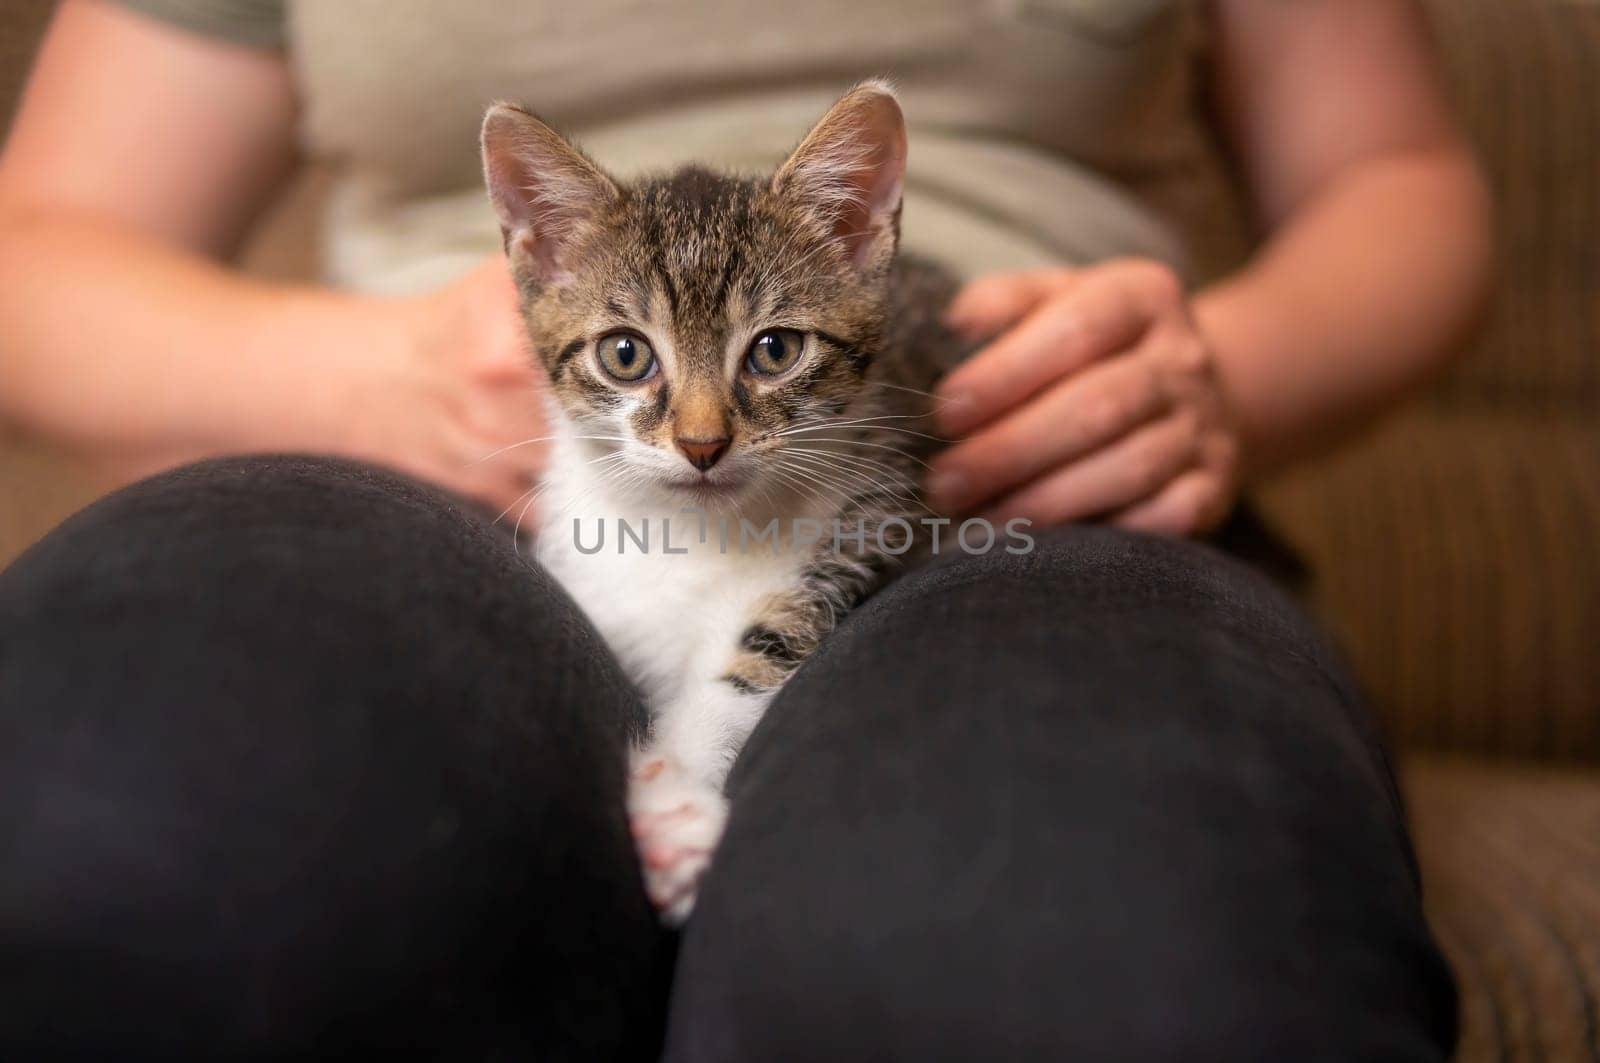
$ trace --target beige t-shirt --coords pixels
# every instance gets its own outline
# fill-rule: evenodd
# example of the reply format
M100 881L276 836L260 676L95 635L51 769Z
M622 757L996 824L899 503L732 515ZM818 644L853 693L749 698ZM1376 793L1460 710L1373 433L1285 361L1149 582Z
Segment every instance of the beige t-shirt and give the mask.
M124 0L137 8L201 32L288 52L302 100L301 138L308 156L333 172L322 255L329 281L371 291L409 293L447 280L499 246L498 231L482 193L476 139L482 109L495 98L521 101L573 136L602 164L622 176L694 162L754 173L770 172L835 97L863 77L887 75L899 88L911 128L902 242L966 275L1135 254L1165 259L1198 282L1235 259L1243 245L1236 207L1201 102L1206 26L1199 0L809 0L805 2L581 0Z

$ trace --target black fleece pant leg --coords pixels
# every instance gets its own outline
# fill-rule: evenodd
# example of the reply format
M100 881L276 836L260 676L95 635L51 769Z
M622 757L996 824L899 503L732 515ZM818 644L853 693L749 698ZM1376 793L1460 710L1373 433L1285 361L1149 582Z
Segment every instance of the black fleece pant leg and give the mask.
M623 740L639 709L610 656L567 600L492 531L436 495L380 473L324 460L258 459L205 464L139 485L90 507L0 575L0 1059L345 1057L376 1049L399 1059L646 1059L658 1034L669 948L641 893L622 814ZM1301 616L1249 572L1196 546L1077 529L1042 539L1035 555L962 560L913 575L856 613L782 694L735 772L732 825L686 939L673 993L672 1060L1210 1059L1441 1059L1452 1035L1454 994L1420 916L1402 822L1381 751L1339 666Z
M1303 616L1249 569L1194 544L1078 528L1042 536L1035 554L961 559L910 575L855 613L783 690L734 769L730 826L681 947L668 1039L671 1063L874 1061L1417 1061L1445 1059L1454 1036L1454 988L1424 922L1401 811L1380 746L1341 666Z
M617 665L569 600L499 534L439 495L377 471L320 459L266 458L205 463L133 486L81 512L0 575L0 1058L7 1061L280 1058L612 1060L654 1058L672 949L642 891L624 816L625 737L640 709Z

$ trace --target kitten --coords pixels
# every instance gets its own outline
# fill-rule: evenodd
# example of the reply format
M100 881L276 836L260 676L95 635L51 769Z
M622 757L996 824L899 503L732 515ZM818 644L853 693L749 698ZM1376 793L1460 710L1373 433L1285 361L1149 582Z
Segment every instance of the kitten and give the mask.
M627 185L613 179L538 118L504 103L490 109L483 125L484 168L535 352L548 372L554 442L538 509L537 556L592 619L646 699L652 731L631 762L629 809L650 897L671 923L686 918L725 821L724 781L731 764L775 694L845 614L929 546L936 526L918 498L919 470L938 442L928 419L928 388L966 352L937 319L955 289L953 279L929 264L895 260L906 145L901 109L888 85L873 80L856 87L832 107L770 180L735 178L693 168Z

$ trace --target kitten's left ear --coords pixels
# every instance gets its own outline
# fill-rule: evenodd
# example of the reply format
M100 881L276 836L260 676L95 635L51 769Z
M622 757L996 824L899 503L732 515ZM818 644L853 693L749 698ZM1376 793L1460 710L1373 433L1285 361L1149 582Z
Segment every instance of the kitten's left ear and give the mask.
M897 242L899 214L907 151L904 118L893 91L885 81L863 82L840 99L815 126L778 171L772 182L774 191L792 197L831 222L836 239L840 240L856 265L864 269L886 266Z
M498 103L488 110L482 128L482 150L486 185L503 230L507 253L515 276L529 276L540 284L549 284L565 275L564 252L605 209L621 198L616 185L603 171L541 119L510 104Z

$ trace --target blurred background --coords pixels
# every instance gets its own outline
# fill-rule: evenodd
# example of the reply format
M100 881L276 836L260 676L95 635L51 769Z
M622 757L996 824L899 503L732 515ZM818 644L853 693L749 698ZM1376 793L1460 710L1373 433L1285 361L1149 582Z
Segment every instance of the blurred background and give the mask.
M1447 380L1347 448L1264 489L1261 507L1318 573L1311 604L1342 640L1396 744L1424 867L1429 911L1463 985L1463 1059L1600 1059L1600 656L1600 129L1600 4L1592 0L1429 0L1430 10L1462 118L1485 160L1498 200L1499 286L1493 309ZM101 489L85 470L24 440L0 436L0 566ZM245 253L251 269L281 275L308 272L314 181L302 181ZM0 122L7 121L51 5L43 0L0 0Z

